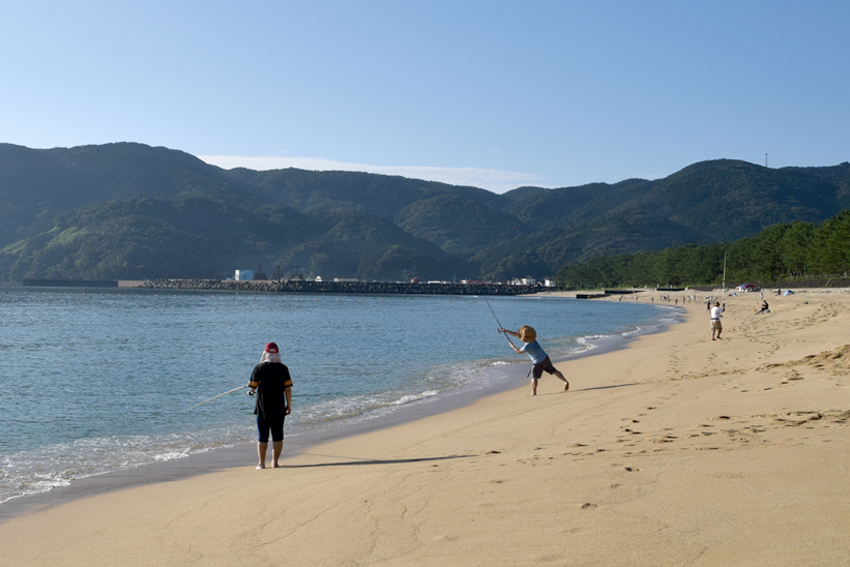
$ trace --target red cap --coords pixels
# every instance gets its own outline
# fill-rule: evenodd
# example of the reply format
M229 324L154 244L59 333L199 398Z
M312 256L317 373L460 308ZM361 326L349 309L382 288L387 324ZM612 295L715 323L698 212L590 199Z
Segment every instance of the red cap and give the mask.
M271 342L267 344L265 348L265 352L270 353L275 353L275 354L279 353L279 351L278 347L275 342Z

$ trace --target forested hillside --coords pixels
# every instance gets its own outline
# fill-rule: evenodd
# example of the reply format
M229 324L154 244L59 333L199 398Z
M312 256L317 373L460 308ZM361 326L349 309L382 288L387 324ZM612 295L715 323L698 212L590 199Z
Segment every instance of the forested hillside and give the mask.
M624 287L700 285L721 283L725 263L727 279L731 281L759 283L785 282L789 285L814 277L820 279L850 277L850 208L832 218L817 224L798 221L771 226L752 238L744 238L733 242L704 245L689 245L665 249L659 252L601 257L562 268L557 275L559 286L568 289L594 289Z
M305 275L370 279L503 279L529 275L539 278L554 275L561 267L604 255L642 253L685 244L703 245L750 237L777 223L824 221L850 206L850 163L832 167L770 169L741 161L723 160L697 163L658 181L636 180L554 189L522 187L500 196L482 189L399 177L349 172L313 172L294 169L255 171L241 168L227 171L207 164L185 152L130 143L39 150L0 143L0 282L17 282L27 278L119 279L173 277L227 277L236 269L263 266L270 274L278 265L285 274L298 267Z

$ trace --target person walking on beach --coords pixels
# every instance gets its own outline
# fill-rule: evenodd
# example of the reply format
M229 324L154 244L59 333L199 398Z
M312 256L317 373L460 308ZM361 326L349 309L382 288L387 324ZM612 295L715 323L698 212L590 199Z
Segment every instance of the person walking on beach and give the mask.
M712 340L715 340L715 333L717 339L721 339L722 327L721 319L724 310L719 301L715 301L714 307L711 308L710 312L711 322Z
M562 373L555 368L549 357L536 340L536 332L531 326L521 326L517 332L512 331L502 328L501 332L517 337L524 343L523 348L517 348L513 343L509 341L512 348L519 354L525 353L530 357L533 363L531 384L533 396L537 394L538 381L544 371L557 377L565 383L564 391L569 390L569 383Z
M271 342L266 345L259 364L254 368L248 385L250 389L249 395L257 394L254 413L257 417L258 435L258 451L259 463L257 469L264 469L270 431L273 443L273 467L278 468L283 445L285 416L291 414L291 392L292 382L288 367L282 363L277 343Z

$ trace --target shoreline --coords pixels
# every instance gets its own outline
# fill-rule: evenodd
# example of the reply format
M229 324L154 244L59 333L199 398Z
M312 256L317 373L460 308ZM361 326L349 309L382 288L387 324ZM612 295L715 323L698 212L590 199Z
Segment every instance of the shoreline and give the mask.
M282 469L257 471L245 466L101 494L38 510L0 523L5 562L17 566L109 564L119 557L124 565L379 565L387 567L436 563L448 567L487 564L628 565L632 566L841 565L850 563L849 470L850 448L850 293L824 290L770 300L772 313L755 315L759 294L728 298L722 340L711 341L703 304L685 304L686 320L665 332L638 336L620 349L556 363L572 384L570 392L561 392L558 380L544 375L536 398L527 395L527 384L474 401L471 405L385 429L328 442L287 459Z
M195 452L180 458L145 464L126 469L100 473L71 480L68 485L51 488L45 491L17 496L0 504L0 524L31 512L69 503L79 499L161 482L169 482L209 473L253 464L256 458L256 444L252 442ZM487 385L477 388L468 386L412 403L394 412L361 419L347 420L324 427L287 434L281 461L304 454L306 450L327 443L392 428L466 407L484 398L527 387L528 378L523 375L529 367L528 361L518 361L499 366L491 366L481 371ZM661 322L627 335L612 335L589 339L591 346L581 351L553 358L555 365L585 357L601 355L627 347L630 342L644 335L659 333L680 322L677 318L667 318L668 322Z

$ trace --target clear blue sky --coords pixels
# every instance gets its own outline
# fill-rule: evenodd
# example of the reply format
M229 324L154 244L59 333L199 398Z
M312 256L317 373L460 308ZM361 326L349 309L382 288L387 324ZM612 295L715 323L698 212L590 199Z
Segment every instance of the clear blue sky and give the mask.
M522 185L553 187L666 176L694 162L719 158L741 159L770 167L836 165L850 158L850 1L559 1L284 1L77 0L5 2L0 20L0 141L41 149L129 141L182 150L225 167L339 169L371 171L470 184L500 192Z

